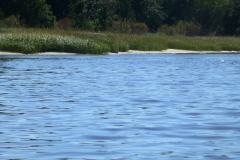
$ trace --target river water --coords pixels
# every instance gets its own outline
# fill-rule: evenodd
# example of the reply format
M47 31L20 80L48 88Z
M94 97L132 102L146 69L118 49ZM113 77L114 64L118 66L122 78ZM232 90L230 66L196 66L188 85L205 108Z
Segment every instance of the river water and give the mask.
M140 55L116 55L92 56L88 55L74 56L0 56L0 159L18 159L22 160L33 159L54 159L65 160L72 159L95 160L153 160L162 159L167 160L196 159L212 159L216 160L225 159L238 160L240 155L240 55L236 54L152 54Z

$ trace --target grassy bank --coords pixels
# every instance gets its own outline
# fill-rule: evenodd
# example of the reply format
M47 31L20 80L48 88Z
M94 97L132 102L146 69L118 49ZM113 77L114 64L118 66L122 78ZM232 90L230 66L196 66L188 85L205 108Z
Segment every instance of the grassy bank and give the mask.
M164 36L155 34L141 35L123 34L101 33L96 33L77 31L69 30L37 29L0 29L0 51L18 52L25 53L52 52L67 52L85 54L105 54L109 52L122 52L130 50L157 51L168 49L168 48L201 51L219 51L224 50L233 51L240 51L240 38L234 37L196 37L174 36Z

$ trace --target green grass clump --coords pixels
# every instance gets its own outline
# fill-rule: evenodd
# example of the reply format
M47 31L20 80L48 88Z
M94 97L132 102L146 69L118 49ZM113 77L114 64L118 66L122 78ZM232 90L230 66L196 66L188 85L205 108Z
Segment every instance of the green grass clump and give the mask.
M221 46L217 44L214 40L210 39L204 39L196 37L177 36L168 36L167 40L168 46L169 48L178 49L190 50L199 51L219 51L221 50Z
M26 53L49 52L49 51L62 52L83 53L95 54L102 53L107 53L109 50L109 46L100 42L95 41L90 39L85 39L77 37L65 35L64 36L60 35L42 34L27 34L19 33L21 34L14 33L16 34L4 34L0 36L1 41L0 44L0 50L5 51L17 52Z
M5 51L27 53L52 52L66 52L84 54L105 54L111 52L125 52L129 50L157 51L165 50L169 48L175 49L179 49L199 51L218 51L222 50L235 51L240 51L240 38L236 37L198 37L176 36L166 36L155 34L136 35L132 34L100 33L87 32L72 30L44 29L34 29L18 28L16 29L12 28L8 29L4 28L0 28L0 51Z

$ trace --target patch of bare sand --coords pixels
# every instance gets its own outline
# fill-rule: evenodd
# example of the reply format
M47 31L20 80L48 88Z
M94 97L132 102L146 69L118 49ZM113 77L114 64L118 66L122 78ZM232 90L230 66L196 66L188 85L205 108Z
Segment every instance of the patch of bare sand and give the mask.
M172 49L166 49L168 50L156 51L144 51L134 50L130 50L127 52L120 52L117 54L187 54L196 53L200 54L203 53L201 54L206 53L240 53L240 51L196 51L188 50Z
M25 55L21 53L5 52L4 52L0 51L0 55Z

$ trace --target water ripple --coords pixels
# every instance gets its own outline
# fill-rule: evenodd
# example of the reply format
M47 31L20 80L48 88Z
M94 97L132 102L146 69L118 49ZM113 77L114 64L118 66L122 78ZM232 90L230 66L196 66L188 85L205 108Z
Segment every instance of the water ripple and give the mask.
M146 159L150 160L163 159L228 159L235 160L239 159L240 121L240 98L239 89L240 69L239 55L190 54L156 55L149 55L75 56L0 56L0 63L0 155L0 159L57 159L61 160L80 159L90 159L133 160Z

